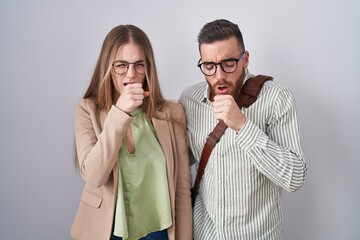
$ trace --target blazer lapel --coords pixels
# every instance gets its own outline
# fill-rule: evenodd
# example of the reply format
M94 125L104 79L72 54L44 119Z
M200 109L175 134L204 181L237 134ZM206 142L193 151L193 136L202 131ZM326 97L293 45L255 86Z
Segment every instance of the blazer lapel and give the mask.
M101 110L103 111L100 111L100 119L101 129L103 129L104 123L105 120L107 116L107 112L105 110Z
M152 121L153 125L159 142L164 152L167 163L168 172L173 174L174 170L174 158L171 137L171 132L170 125L168 125L172 123L167 120L163 120L168 118L164 112L157 112L157 113L160 117L165 119L153 118Z

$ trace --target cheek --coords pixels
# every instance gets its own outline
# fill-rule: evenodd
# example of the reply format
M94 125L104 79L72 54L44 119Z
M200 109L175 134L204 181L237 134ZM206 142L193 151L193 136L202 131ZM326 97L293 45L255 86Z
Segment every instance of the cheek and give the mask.
M229 81L234 87L238 85L239 85L240 79L239 75L236 75L232 76L229 80Z
M206 76L205 78L206 80L210 86L214 86L216 83L217 82L215 77L213 76Z
M237 85L242 84L243 81L245 76L245 70L243 68L239 68L241 69L238 69L232 78L232 81L234 85Z
M123 77L119 76L114 76L116 77L112 79L114 79L113 82L117 91L121 94L124 88L124 86L122 82Z

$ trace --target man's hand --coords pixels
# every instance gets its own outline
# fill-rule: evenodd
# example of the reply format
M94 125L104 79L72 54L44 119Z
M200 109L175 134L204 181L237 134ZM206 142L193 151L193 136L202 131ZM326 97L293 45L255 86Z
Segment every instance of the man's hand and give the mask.
M246 122L246 118L239 108L236 102L232 96L230 95L216 95L212 104L214 113L216 118L219 120L223 120L226 125L237 132L239 132L245 123Z

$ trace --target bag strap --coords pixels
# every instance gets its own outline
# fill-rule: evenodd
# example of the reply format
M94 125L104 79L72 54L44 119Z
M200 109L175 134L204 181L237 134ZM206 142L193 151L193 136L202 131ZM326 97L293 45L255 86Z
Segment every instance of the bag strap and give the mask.
M224 133L228 126L221 119L217 124L213 130L208 136L202 151L200 162L199 164L195 181L193 188L191 189L192 203L194 204L195 199L199 189L201 180L209 157L215 145L219 142L221 137ZM256 101L262 87L267 80L272 80L273 78L269 76L261 75L257 75L257 76L249 78L244 84L241 89L236 101L240 109L243 107L247 108Z

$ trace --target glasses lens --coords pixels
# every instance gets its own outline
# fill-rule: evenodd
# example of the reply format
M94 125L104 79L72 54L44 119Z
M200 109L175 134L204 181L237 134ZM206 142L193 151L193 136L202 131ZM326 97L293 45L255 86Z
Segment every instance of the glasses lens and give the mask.
M138 74L143 74L141 75L145 74L145 64L141 62L140 63L136 63L134 64L135 70Z
M128 63L120 62L115 62L113 65L115 73L119 74L120 75L125 74L127 72L129 65Z
M145 74L145 72L146 68L144 63L142 62L130 63L118 61L113 64L113 67L116 74L121 75L126 74L130 67L130 65L134 65L135 72L139 74Z
M221 62L221 67L223 71L227 73L231 73L235 71L237 67L237 60L233 59L229 59L227 60L223 60L225 61Z
M219 63L207 62L202 63L198 65L200 68L203 74L207 76L211 76L215 74L217 69L217 65L220 65L222 70L227 73L232 73L236 71L239 59L226 59Z
M204 74L209 76L213 75L216 71L216 65L213 63L204 63L202 64L201 65L201 70Z

